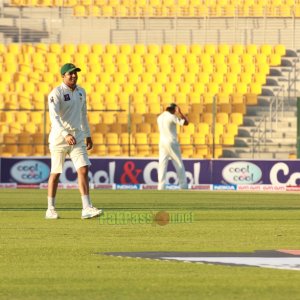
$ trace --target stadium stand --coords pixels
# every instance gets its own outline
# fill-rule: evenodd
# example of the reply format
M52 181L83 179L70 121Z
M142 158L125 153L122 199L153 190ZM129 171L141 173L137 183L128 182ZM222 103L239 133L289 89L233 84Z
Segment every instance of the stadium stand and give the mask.
M79 84L85 88L88 94L88 115L93 136L96 135L93 155L121 156L125 147L123 134L132 133L132 153L138 156L157 156L157 149L154 145L155 135L150 139L150 134L157 132L156 117L169 102L176 102L188 116L192 124L188 132L181 132L179 139L182 144L184 157L211 157L212 153L207 144L212 144L212 138L218 147L217 155L222 156L222 145L233 145L238 126L242 125L247 105L255 105L265 83L270 67L281 65L281 57L286 54L284 45L254 45L224 44L220 45L208 44L201 45L141 44L130 45L126 44L95 44L91 45L83 44L21 44L12 43L7 45L1 44L0 60L3 70L0 74L0 88L3 99L1 117L2 155L8 156L40 154L48 152L45 138L36 145L23 145L25 140L20 137L25 133L36 135L49 133L49 120L47 116L46 98L51 88L60 84L59 71L55 66L67 61L75 61L82 69L79 78ZM211 134L214 108L217 110L215 132ZM99 127L101 123L110 127L108 131ZM128 125L128 108L132 114ZM13 5L25 5L15 1ZM13 134L15 139L9 138L8 134ZM107 149L103 149L103 142L107 145ZM116 123L123 126L111 126ZM23 63L15 64L16 60Z

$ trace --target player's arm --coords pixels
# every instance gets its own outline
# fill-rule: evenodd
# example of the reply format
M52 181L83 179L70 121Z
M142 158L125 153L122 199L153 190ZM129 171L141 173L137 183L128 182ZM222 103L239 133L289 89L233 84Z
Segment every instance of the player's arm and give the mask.
M176 106L176 112L179 116L180 118L184 120L183 126L184 125L185 126L189 124L189 122L187 118L181 111L179 107L180 106Z
M85 91L84 93L84 101L81 112L82 116L81 115L82 125L82 129L86 138L86 144L87 150L88 150L92 149L93 145L93 141L92 140L89 126L87 117L87 113L86 98Z
M48 98L48 102L49 112L51 123L52 128L60 135L61 135L65 138L69 135L68 131L65 129L61 121L60 114L60 96L58 91L50 93L50 94Z

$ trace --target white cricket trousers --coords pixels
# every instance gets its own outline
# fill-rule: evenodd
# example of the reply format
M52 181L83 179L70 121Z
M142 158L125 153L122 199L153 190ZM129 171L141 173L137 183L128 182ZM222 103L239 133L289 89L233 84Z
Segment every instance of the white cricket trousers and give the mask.
M158 177L158 189L161 190L165 189L167 169L169 158L171 158L173 164L176 170L178 178L180 188L183 189L187 189L187 182L184 165L183 164L181 156L180 147L178 143L176 142L170 143L166 143L160 142L159 147L159 154Z

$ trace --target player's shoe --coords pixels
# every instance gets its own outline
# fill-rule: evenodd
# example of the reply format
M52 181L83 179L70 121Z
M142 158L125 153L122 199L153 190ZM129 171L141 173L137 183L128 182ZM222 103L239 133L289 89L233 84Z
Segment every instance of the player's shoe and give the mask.
M59 218L58 214L54 208L52 209L47 209L45 217L45 219L57 219Z
M93 218L99 216L103 213L103 210L95 208L96 207L87 207L87 208L82 210L82 214L81 218L84 219L88 219Z

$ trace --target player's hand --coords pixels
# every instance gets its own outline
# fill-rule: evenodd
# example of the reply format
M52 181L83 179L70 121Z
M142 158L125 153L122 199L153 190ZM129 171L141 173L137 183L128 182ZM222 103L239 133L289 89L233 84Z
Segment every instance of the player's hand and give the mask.
M86 146L87 150L88 150L92 149L93 145L93 142L91 137L87 137L86 140Z
M76 144L76 140L74 136L70 134L68 134L65 138L66 142L70 145L75 145Z

